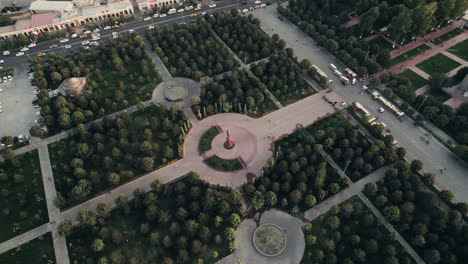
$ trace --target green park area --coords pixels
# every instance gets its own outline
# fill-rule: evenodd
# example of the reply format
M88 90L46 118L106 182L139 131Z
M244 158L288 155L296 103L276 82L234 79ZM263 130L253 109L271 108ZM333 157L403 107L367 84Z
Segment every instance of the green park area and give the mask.
M135 197L131 202L124 196L120 196L116 201L117 208L111 211L108 204L98 204L96 215L89 213L80 213L79 220L80 224L73 227L67 234L67 242L71 263L179 263L183 264L202 263L210 264L215 263L230 253L233 246L235 230L243 217L240 192L234 190L210 185L198 179L196 174L191 173L170 184L162 184L156 181L151 184L151 190L146 193L140 189L135 190Z
M386 263L416 263L400 244L395 240L394 235L387 230L382 224L380 220L372 214L371 210L356 196L355 196L340 204L334 206L327 212L321 215L311 222L305 224L303 229L306 245L304 256L301 263L305 264L314 263L357 263L380 264L384 258Z
M199 153L203 153L211 149L211 144L213 140L219 133L218 129L216 127L212 127L204 133L201 138L199 144Z
M223 159L215 155L211 157L204 160L205 163L216 170L223 171L236 171L242 169L243 167L241 163L238 159L234 159L230 160Z
M0 263L5 264L32 264L30 263L39 264L52 264L56 263L51 233L49 232L25 243L0 255Z
M431 49L428 45L424 44L397 56L388 61L383 67L387 69L390 68L420 54L423 53L423 52Z
M53 173L58 194L57 204L62 208L82 202L103 191L113 188L137 177L159 168L180 157L179 150L182 139L182 130L188 132L189 124L183 111L176 108L169 110L163 106L151 106L131 114L124 113L114 119L107 119L95 124L88 129L82 125L78 126L79 134L49 145Z
M414 89L412 90L416 90L427 84L428 84L428 80L425 79L413 71L409 69L406 70L402 72L403 73L398 74L398 76L406 78L411 82L411 87Z
M0 164L0 192L1 196L0 203L0 242L4 241L21 234L44 223L48 222L48 215L45 198L42 177L37 150L35 150L15 157L5 153L2 155L7 155L6 161Z
M146 52L143 40L140 36L131 35L110 41L107 45L101 48L89 50L81 50L71 55L65 56L59 56L51 52L46 60L38 57L32 60L32 68L36 77L34 81L36 86L40 89L38 96L38 102L41 107L41 112L50 135L61 131L123 109L142 101L146 101L150 99L154 89L162 80L158 70L152 62ZM76 81L71 84L73 93L53 97L49 96L48 89L56 89L66 80L72 77L86 77L85 80ZM41 130L32 128L31 133L36 136L41 136ZM74 91L81 96L73 96ZM81 85L84 85L84 90L80 90Z
M468 61L468 39L465 40L453 46L446 50L453 54L466 61Z
M374 45L378 47L380 51L381 50L392 50L396 49L396 45L394 48L393 45L393 44L382 37L377 37L369 41L367 41L369 46L373 46Z
M432 41L434 44L439 45L448 40L454 38L454 37L459 35L464 32L464 31L458 28L455 29L450 31L436 38Z
M438 74L445 74L449 72L459 66L461 64L440 53L437 54L416 65L419 68L428 74L432 76Z

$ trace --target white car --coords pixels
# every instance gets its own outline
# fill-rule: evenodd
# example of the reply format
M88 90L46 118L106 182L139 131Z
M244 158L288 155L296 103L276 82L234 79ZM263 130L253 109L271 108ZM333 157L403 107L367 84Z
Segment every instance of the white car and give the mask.
M248 9L243 9L242 12L244 13L248 12Z
M80 44L84 45L88 45L90 43L87 39L86 41L84 41Z
M383 108L379 108L378 111L378 112L383 113L385 110Z
M97 28L94 30L92 31L95 33L99 32L101 31Z
M151 29L149 30L156 28L152 25L151 25L147 28L149 29Z
M0 60L0 64L3 64L4 62L4 60Z
M69 45L65 45L65 47L64 45L65 49L69 49L73 46Z
M113 36L112 34L113 39L116 39L120 36L118 34L114 34Z
M60 43L64 43L69 41L69 39L65 38L66 39L62 39L61 38Z
M91 31L89 30L87 30L82 33L84 34L91 34Z
M16 53L16 56L18 57L24 55L24 52L20 52Z
M51 49L56 48L59 46L56 44L51 45L49 48Z
M86 50L89 50L91 48L88 46L84 46L82 47Z
M151 20L151 17L146 17L142 20L146 21Z
M3 82L7 82L8 80L6 76L3 77Z
M3 92L3 89L0 89L0 93ZM0 107L1 109L1 105Z
M184 12L184 9L181 9L177 10L178 13L180 13Z
M22 52L27 51L30 49L28 47L25 47L21 48L21 50Z
M12 76L10 75L7 76L8 80L8 81L12 81Z
M260 4L262 2L260 1L255 1L254 4Z
M130 29L129 32L129 33L133 33L134 31L134 29Z
M106 30L111 29L111 27L109 26L107 26L102 29Z
M159 17L159 14L157 13L153 15L153 18L155 18Z
M161 19L162 17L166 17L168 15L166 14L162 14L160 15Z
M100 37L99 36L95 36L91 39L95 41L100 40Z
M10 51L4 51L3 54L5 56L9 55L10 53Z
M266 4L261 4L260 7L265 8L266 6Z
M76 38L78 35L75 33L71 35L71 38Z
M210 6L208 7L212 8L218 6L214 3L208 5Z
M32 43L27 46L30 48L32 48L36 46L36 43Z

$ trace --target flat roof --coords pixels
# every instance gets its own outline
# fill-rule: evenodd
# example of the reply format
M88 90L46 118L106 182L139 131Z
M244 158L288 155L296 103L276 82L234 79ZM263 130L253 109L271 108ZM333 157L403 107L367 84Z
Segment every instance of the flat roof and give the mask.
M30 5L29 9L35 11L64 11L69 12L74 9L74 6L72 2L68 1L51 1L37 0L39 1L35 1Z
M98 14L109 12L115 10L126 9L124 8L132 7L132 4L128 1L122 1L120 2L115 2L109 3L105 5L84 7L81 9L82 15L83 16L92 16Z
M53 19L59 16L59 14L55 12L45 12L47 13L33 14L31 17L31 21L32 27L38 27L40 26L53 24Z

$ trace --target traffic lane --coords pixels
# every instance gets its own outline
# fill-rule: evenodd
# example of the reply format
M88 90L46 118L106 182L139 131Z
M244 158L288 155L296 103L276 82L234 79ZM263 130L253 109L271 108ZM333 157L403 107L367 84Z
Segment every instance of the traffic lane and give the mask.
M28 54L31 58L40 53L45 53L54 52L57 54L62 54L65 46L68 45L72 46L69 51L75 51L79 48L72 48L86 40L91 41L93 40L89 37L84 39L77 37L69 40L68 42L62 43L58 40L39 44L34 48L26 52L24 56L17 57L12 54L7 57L3 56L5 61L4 67L12 67L19 63L28 63L29 61ZM107 39L114 31L120 34L124 33L127 34L129 30L133 29L136 33L144 34L146 29L151 25L158 25L162 26L168 24L172 24L176 22L182 22L191 23L189 22L198 18L196 17L190 17L190 15L184 15L181 13L177 13L166 17L154 22L150 20L144 21L133 22L133 25L126 24L122 24L122 26L117 29L102 30L99 32L101 36L101 40ZM223 3L222 5L218 3L217 7L197 11L197 15L205 12L209 14L221 11L230 11L232 8L237 6L237 3ZM246 5L238 4L248 8L255 6L254 1L256 0L251 0ZM50 48L51 45L57 45L57 48Z
M465 176L467 169L463 164L453 157L453 153L437 140L431 140L430 144L427 144L419 138L426 133L421 127L414 126L413 122L407 118L402 123L388 111L380 115L377 109L384 106L375 101L366 93L360 94L361 81L354 85L343 86L337 76L333 74L328 65L333 62L338 67L343 68L342 63L338 61L335 57L322 48L318 47L315 42L297 27L285 19L282 21L278 19L279 13L274 9L262 9L254 11L254 15L261 20L261 27L270 35L277 33L286 41L288 47L293 48L299 60L306 58L326 72L333 81L335 92L350 102L360 102L375 116L379 116L379 121L386 123L391 132L400 145L406 148L409 158L422 160L425 165L424 171L433 172L440 175L440 168L448 168L448 171L439 176L436 182L436 186L441 189L451 189L455 194L455 200L468 202L468 194L463 187L468 186L468 177Z

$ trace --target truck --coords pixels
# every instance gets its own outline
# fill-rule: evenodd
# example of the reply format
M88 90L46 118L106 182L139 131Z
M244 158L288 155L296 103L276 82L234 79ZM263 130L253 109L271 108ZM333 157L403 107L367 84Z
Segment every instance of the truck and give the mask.
M344 86L345 85L346 85L350 83L349 79L347 77L341 76L340 75L340 79Z

